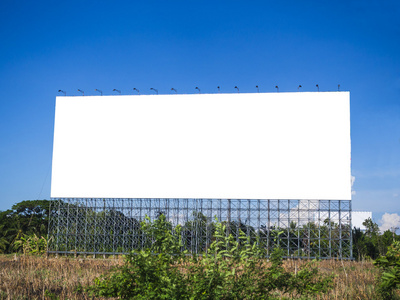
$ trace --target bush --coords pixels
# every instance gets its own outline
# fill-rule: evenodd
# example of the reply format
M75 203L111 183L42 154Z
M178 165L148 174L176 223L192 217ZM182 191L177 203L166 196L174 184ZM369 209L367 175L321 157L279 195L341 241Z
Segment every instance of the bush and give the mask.
M94 286L88 289L93 296L112 297L119 297L123 299L271 299L276 292L285 293L292 297L312 295L328 291L332 286L332 276L320 277L317 268L310 263L304 268L295 274L285 271L282 265L283 250L276 248L271 255L269 264L267 263L265 249L259 246L259 241L252 242L242 231L238 241L231 235L226 235L225 225L217 222L215 226L215 233L208 252L200 256L190 256L181 251L183 245L180 238L181 229L179 225L173 229L170 223L166 221L166 217L162 215L152 223L149 219L142 223L142 227L145 232L151 233L153 239L146 250L133 252L126 256L124 266L116 269L109 274L96 279Z
M185 254L180 251L182 245L179 238L181 231L181 226L175 227L173 233L171 225L163 214L152 223L148 217L141 225L144 231L149 234L152 238L147 246L149 248L139 251L134 251L125 257L125 264L120 268L115 270L110 274L96 279L93 287L89 288L89 292L93 295L104 297L119 297L122 299L188 299L188 290L186 285L184 276L179 269L180 264L184 262Z
M385 256L380 257L373 263L381 270L380 278L378 278L378 291L383 299L395 299L395 290L400 288L400 241L395 241L392 245L388 247L388 250Z
M17 251L17 252L21 250L25 254L38 254L40 255L46 253L47 249L48 240L44 237L43 236L39 238L36 234L28 235L24 234L15 241L14 240L13 246L13 250Z

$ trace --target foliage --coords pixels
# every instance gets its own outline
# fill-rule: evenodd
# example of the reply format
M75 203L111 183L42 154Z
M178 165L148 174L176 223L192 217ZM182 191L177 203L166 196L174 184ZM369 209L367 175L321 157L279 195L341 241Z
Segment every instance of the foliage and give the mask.
M36 234L32 234L34 235L24 235L22 236L13 243L13 248L16 252L23 250L21 251L25 254L44 254L47 250L47 243L48 243L47 239L43 236L39 238Z
M152 241L145 250L135 251L126 256L125 265L108 275L95 279L95 286L89 289L89 292L97 296L104 297L119 297L122 299L188 299L188 290L184 278L184 274L180 272L179 265L184 262L184 253L180 251L182 246L179 238L181 229L180 226L175 227L175 234L172 233L172 226L166 219L164 215L161 215L152 223L148 217L142 224L143 229L152 237Z
M109 272L111 268L123 265L124 261L118 257L105 259L79 256L75 259L61 255L57 258L51 255L48 257L33 255L24 256L0 255L0 299L77 299L102 299L90 297L85 290L88 285L93 285L94 279ZM322 260L312 263L318 266L321 272L335 272L334 288L328 292L318 296L308 296L310 299L379 299L375 287L375 276L379 274L379 269L374 267L372 262L366 261L359 262L353 261ZM306 260L289 260L283 260L283 267L288 271L295 273L295 264L298 270L302 269L307 262ZM288 299L290 295L283 295L276 292L272 297L280 299ZM265 269L271 264L266 262ZM300 297L304 300L307 296ZM342 272L345 267L346 273ZM396 292L400 296L400 291Z
M271 255L269 264L265 258L266 253L264 247L259 247L259 240L253 241L241 231L238 241L231 234L227 234L226 223L215 222L215 232L212 238L213 241L204 256L189 256L182 252L181 226L173 228L168 220L162 215L152 222L147 218L142 224L142 228L145 233L153 237L152 241L145 250L135 251L126 256L124 265L110 273L95 280L94 286L90 287L89 291L93 296L108 297L118 297L122 299L271 299L276 291L287 294L292 297L313 295L325 292L332 288L332 276L321 276L315 266L308 264L298 272L292 273L283 269L283 251L276 247Z
M291 273L282 267L282 250L280 250L282 228L265 226L256 234L254 228L240 222L211 222L200 212L193 212L193 218L182 226L172 226L161 211L156 220L152 221L148 218L142 223L129 219L132 225L128 228L122 212L111 210L102 212L86 211L87 220L96 219L97 225L112 233L116 230L144 236L144 250L134 252L126 256L125 265L104 276L97 279L95 285L89 290L95 295L114 296L118 295L122 298L148 298L159 299L163 294L167 298L194 299L221 299L270 298L276 296L277 291L291 297L305 297L328 291L331 286L332 276L320 276L315 262L310 262ZM27 253L44 253L47 245L48 218L51 213L50 208L51 201L44 200L18 202L10 210L0 211L0 253L22 252ZM380 234L378 225L368 218L364 223L367 229L364 233L357 229L353 229L353 256L359 259L368 258L377 259L376 263L381 275L377 278L378 290L382 298L391 299L399 295L399 236L389 231ZM299 241L290 250L307 255L307 250L313 247L305 234L317 224L311 223L303 224L302 228L293 222L288 231L292 240ZM339 225L327 219L320 228L321 236L330 235L334 238L339 238ZM214 233L194 245L192 233L197 228ZM192 250L194 246L205 252L202 256L186 256L185 249ZM109 227L107 219L121 220L121 225ZM269 262L265 259L267 247L276 249L270 255ZM240 233L237 240L230 233ZM398 241L387 250L394 239ZM142 244L132 246L139 249Z
M4 211L0 211L0 253L11 253L19 248L18 244L21 244L22 240L30 236L32 241L38 237L47 237L50 208L50 203L53 201L45 200L33 200L31 201L23 201L13 205L11 209Z
M9 242L6 235L5 225L3 224L4 225L0 225L0 253L4 253L7 249Z
M352 233L353 235L353 255L356 259L360 260L366 258L377 259L380 255L383 256L385 255L388 248L392 243L394 239L400 241L400 237L392 232L388 230L380 234L379 227L370 217L363 222L363 224L366 228L365 232L362 232L360 229L354 228Z
M388 250L385 256L380 257L373 263L381 270L381 275L378 281L378 291L381 295L383 299L394 299L394 292L396 289L400 289L400 241L395 241L392 245L388 247Z

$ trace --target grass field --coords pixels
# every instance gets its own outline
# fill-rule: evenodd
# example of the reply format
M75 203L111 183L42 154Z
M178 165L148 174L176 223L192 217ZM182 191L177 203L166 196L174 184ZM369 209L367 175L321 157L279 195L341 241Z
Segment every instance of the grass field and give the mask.
M0 299L92 299L82 289L92 283L95 278L115 267L123 264L123 258L90 258L54 257L26 256L0 255ZM316 299L378 299L375 290L375 278L379 273L370 260L361 262L328 260L317 262L320 272L328 274L332 273L336 275L334 281L334 290ZM294 272L306 261L292 260L287 260L283 263L286 269Z

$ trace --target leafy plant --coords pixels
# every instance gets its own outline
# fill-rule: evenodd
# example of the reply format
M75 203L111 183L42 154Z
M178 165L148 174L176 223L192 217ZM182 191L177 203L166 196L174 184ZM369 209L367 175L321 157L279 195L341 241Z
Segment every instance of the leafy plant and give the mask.
M383 299L394 299L395 295L395 290L400 288L400 241L394 241L392 245L388 247L388 250L385 256L382 256L376 259L374 263L381 271L381 275L378 281L378 291Z
M45 236L48 231L48 227L50 211L50 204L53 202L49 200L34 200L22 201L12 206L12 209L4 211L0 211L0 253L11 253L15 251L15 242L19 240L26 235L31 236L34 234L38 236ZM52 208L54 211L55 207Z
M152 237L147 243L148 248L140 251L135 251L126 256L124 265L110 273L95 280L95 284L87 290L94 296L107 297L118 297L122 299L271 299L276 292L294 297L306 295L312 295L328 291L332 286L332 276L321 277L317 268L310 264L295 274L287 271L283 268L283 250L275 248L270 257L270 263L266 259L266 249L260 245L260 240L251 241L251 237L247 236L241 231L238 240L229 234L225 223L215 222L215 232L207 252L200 256L188 256L186 252L182 252L183 245L180 237L182 232L181 226L173 227L162 214L156 219L152 223L148 217L141 225L143 232Z
M175 227L173 234L171 225L166 219L162 213L153 223L147 217L141 225L142 229L152 237L148 244L148 248L144 250L134 251L125 257L125 264L120 269L116 269L113 273L96 279L93 287L89 288L89 292L93 295L104 297L118 297L122 299L188 299L188 290L185 281L184 274L179 271L180 264L184 262L185 253L180 251L182 246L181 242L179 238L181 229L180 226Z
M16 252L21 250L25 254L42 254L46 253L48 240L44 237L43 236L39 238L36 234L32 234L34 235L23 235L13 243L13 248Z

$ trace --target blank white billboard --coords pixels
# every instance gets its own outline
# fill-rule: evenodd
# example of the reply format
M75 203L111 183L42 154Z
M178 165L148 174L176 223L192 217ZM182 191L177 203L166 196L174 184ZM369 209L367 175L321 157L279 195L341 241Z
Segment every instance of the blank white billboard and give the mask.
M364 231L367 229L362 223L367 219L370 218L372 219L372 212L364 211L352 211L352 228L358 228Z
M55 120L51 191L52 198L76 197L83 198L201 198L246 199L314 199L351 200L350 141L350 115L349 92L302 92L292 93L213 94L57 97Z

